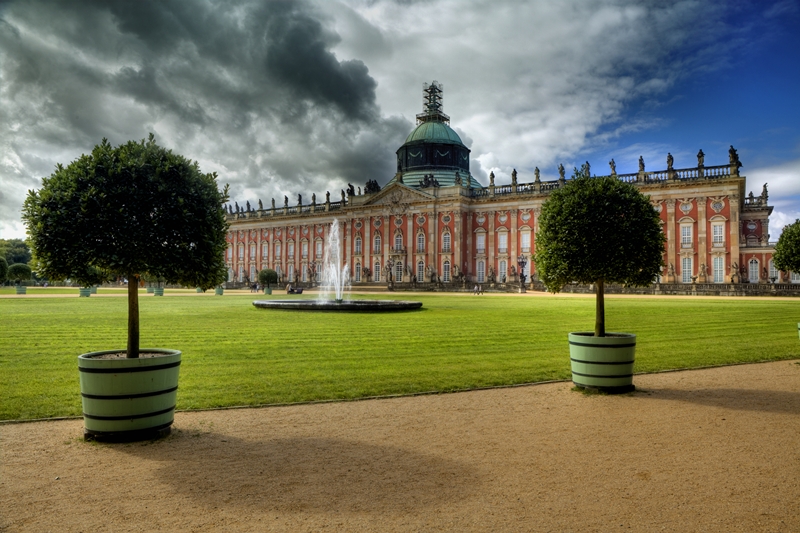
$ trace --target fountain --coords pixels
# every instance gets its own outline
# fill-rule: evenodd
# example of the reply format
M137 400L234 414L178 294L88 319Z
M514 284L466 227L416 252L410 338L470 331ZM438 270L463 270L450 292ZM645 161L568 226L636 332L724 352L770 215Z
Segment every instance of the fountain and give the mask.
M352 311L393 311L415 309L422 308L422 302L412 301L351 299L346 291L350 288L349 267L347 263L342 264L342 254L338 220L334 219L327 239L323 262L319 295L316 300L296 299L270 300L257 300L253 302L254 306L261 308L301 310Z

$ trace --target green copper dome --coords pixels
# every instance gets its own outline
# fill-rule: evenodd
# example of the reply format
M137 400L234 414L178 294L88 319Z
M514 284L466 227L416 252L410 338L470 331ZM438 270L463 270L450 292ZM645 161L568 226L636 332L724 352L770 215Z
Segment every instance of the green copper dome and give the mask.
M405 143L415 142L416 141L459 144L463 145L462 141L456 132L446 124L442 122L424 122L416 127L407 137Z

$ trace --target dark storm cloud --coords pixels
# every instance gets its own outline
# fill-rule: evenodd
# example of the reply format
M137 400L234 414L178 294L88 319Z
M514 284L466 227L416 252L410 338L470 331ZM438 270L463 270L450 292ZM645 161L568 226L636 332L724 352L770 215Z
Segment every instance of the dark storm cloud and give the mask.
M3 152L0 169L2 219L16 219L25 189L38 187L40 178L50 173L57 162L67 163L106 137L116 144L155 132L159 142L200 162L204 171L217 171L222 182L231 182L233 196L279 196L288 192L323 194L348 182L387 181L394 173L393 153L412 125L403 119L382 117L375 96L377 84L364 63L357 59L339 60L331 49L341 39L331 27L331 20L309 3L292 1L166 2L148 0L133 2L9 2L0 7L0 120L0 141Z

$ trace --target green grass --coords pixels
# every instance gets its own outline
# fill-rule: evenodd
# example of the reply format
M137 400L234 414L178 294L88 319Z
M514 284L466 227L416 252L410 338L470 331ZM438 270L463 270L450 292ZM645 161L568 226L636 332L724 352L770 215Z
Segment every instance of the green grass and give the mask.
M178 409L295 402L463 389L570 378L566 332L593 328L594 298L433 295L418 297L425 303L421 311L386 314L303 312L257 309L250 304L259 295L226 293L223 298L212 295L141 297L141 346L183 350ZM0 298L3 334L0 338L0 419L24 419L81 414L76 356L84 352L125 347L126 317L125 298L77 298L77 289L69 289L75 298ZM606 299L607 330L637 333L637 372L795 358L800 357L796 325L800 317L800 302L794 300L621 298Z

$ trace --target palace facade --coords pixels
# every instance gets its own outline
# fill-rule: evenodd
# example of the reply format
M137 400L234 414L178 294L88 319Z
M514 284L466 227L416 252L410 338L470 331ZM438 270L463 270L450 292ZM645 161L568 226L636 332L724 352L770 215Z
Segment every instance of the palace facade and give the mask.
M354 284L434 283L443 288L485 283L518 282L520 273L528 280L536 280L536 267L531 258L535 252L539 213L550 192L566 184L564 166L559 164L559 180L542 181L537 167L533 180L521 181L515 170L510 177L510 184L496 185L493 172L488 187L484 187L469 173L469 150L449 124L449 117L443 113L441 86L436 82L424 85L424 110L417 117L417 125L397 152L397 172L382 188L372 179L363 188L350 185L332 202L328 192L323 203L313 195L310 203L303 204L302 197L292 206L286 196L282 206L249 206L230 206L227 260L230 282L256 281L258 271L269 267L277 271L283 282L312 283L319 280L327 240L333 223L339 223L340 244ZM665 266L657 281L662 284L788 283L788 273L776 272L772 262L773 247L769 242L769 219L771 212L766 183L758 196L745 193L745 177L738 172L741 166L736 150L730 147L727 164L706 166L702 149L698 154L696 167L673 168L673 157L667 153L667 169L648 172L641 157L637 174L617 174L613 158L610 164L610 175L639 187L660 214L667 240L664 253Z

